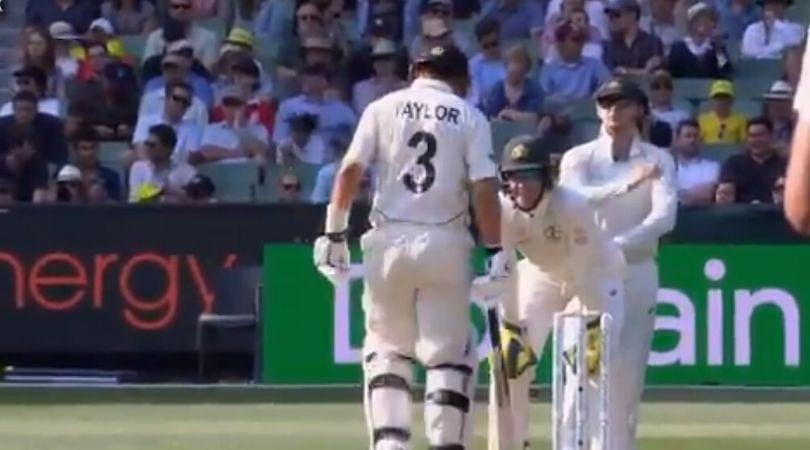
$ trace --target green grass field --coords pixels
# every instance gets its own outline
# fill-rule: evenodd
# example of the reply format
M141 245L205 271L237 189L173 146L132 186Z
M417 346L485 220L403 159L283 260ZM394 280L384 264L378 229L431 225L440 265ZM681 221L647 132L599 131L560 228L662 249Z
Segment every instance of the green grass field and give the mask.
M361 406L348 404L121 404L38 405L0 405L0 450L32 450L153 450L186 449L285 450L364 449L365 442ZM644 406L644 423L640 430L643 450L810 450L810 404L761 403L757 404L652 403ZM549 419L546 405L536 405L534 410L537 419L533 434L540 444L533 448L548 449ZM484 410L478 409L475 449L485 449ZM426 448L421 438L413 448ZM421 422L415 430L421 432Z

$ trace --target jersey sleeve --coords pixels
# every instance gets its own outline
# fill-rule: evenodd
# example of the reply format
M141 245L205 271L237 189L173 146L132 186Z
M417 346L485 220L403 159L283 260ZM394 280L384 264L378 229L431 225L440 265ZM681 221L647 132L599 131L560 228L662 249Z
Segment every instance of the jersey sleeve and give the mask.
M357 126L353 139L342 162L343 166L347 166L353 164L360 164L365 168L371 164L377 154L378 130L376 112L378 104L376 102L369 105L364 111Z
M612 198L620 196L626 193L628 189L627 183L621 181L597 186L590 184L587 177L589 157L585 147L577 147L565 153L562 159L560 169L560 183L578 192L582 195L592 204L599 205Z
M472 123L473 127L470 134L465 157L465 161L468 168L468 176L470 181L473 182L488 178L493 178L497 177L497 167L494 161L492 140L490 124L479 111L473 109L473 118Z

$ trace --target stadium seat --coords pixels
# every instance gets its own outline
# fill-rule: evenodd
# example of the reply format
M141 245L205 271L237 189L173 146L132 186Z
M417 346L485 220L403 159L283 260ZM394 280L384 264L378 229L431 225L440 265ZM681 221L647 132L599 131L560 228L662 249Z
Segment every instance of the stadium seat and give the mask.
M702 154L705 158L715 161L721 164L730 156L740 152L742 148L740 144L716 144L704 146Z
M123 44L125 50L128 55L131 55L139 61L139 60L143 54L146 44L146 37L141 35L123 35L119 37Z
M99 161L104 165L110 167L119 167L122 163L121 157L125 151L130 148L130 143L126 141L102 141L99 150Z
M734 103L733 110L748 118L756 117L762 114L762 102L757 100L737 99ZM710 106L710 100L704 100L699 107L699 111L702 112L709 110Z
M714 80L710 79L694 78L676 78L674 81L674 94L676 98L690 100L702 100L708 98L709 90L711 84Z
M492 142L496 159L499 160L502 151L508 141L516 136L524 134L535 135L536 127L531 124L494 120L491 122L492 138Z
M202 174L209 176L212 180L216 188L216 199L223 202L249 202L254 201L257 195L256 192L259 180L259 170L257 165L251 161L246 161L242 162L222 162L207 164L198 167L198 171Z
M566 105L567 114L573 121L584 120L597 120L597 115L595 102L590 99L586 99L577 102L570 105Z
M572 147L592 140L598 137L601 126L601 122L594 120L581 120L573 122L571 131L563 138L567 147Z
M757 78L734 80L735 87L735 91L739 99L746 99L759 100L770 88L775 80L777 80L779 77L773 78Z
M735 66L735 83L743 80L758 79L765 79L770 83L782 76L782 66L778 61L744 58L738 61Z

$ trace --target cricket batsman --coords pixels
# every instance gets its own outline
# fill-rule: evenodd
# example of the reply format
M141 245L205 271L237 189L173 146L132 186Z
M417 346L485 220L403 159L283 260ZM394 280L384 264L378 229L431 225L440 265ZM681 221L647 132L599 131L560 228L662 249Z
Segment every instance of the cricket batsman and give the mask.
M602 85L596 92L597 111L602 123L602 133L597 139L573 148L563 155L561 166L561 183L583 195L596 210L597 221L623 252L627 267L624 290L624 324L617 340L621 349L617 364L621 369L616 375L617 386L611 397L624 412L616 421L614 441L616 450L636 449L635 437L644 378L654 330L656 297L659 285L656 257L659 238L674 227L677 208L674 161L668 152L643 141L640 132L649 110L647 96L637 85L626 79L614 79Z
M556 183L556 164L565 147L556 138L521 136L509 141L504 150L500 170L506 191L500 195L502 215L502 239L506 248L515 248L525 257L517 266L517 280L500 300L505 329L502 334L515 428L511 440L522 448L529 448L529 388L535 373L536 354L540 353L553 324L554 314L570 307L610 313L613 317L613 336L622 327L624 259L620 249L595 221L593 209L582 195ZM598 409L597 390L593 386L586 395L593 396L588 413L595 430ZM487 295L485 277L474 280L474 295ZM563 421L573 421L573 402L569 402ZM490 404L490 421L494 411ZM602 448L596 443L589 448Z
M492 150L490 127L484 116L462 99L469 84L466 56L457 48L453 45L432 47L412 65L413 83L407 88L394 92L370 104L363 114L337 176L326 217L325 234L315 241L314 260L318 269L336 284L347 278L350 263L347 236L350 208L365 169L374 166L377 181L370 219L371 229L362 236L364 283L363 305L366 319L364 349L364 403L371 450L405 450L410 448L413 365L418 361L426 368L425 430L430 450L469 450L477 358L471 341L472 327L470 319L471 253L474 243L468 230L470 196L482 241L489 249L489 276L496 285L511 283L509 261L500 249L500 209L498 201L497 168L491 158Z

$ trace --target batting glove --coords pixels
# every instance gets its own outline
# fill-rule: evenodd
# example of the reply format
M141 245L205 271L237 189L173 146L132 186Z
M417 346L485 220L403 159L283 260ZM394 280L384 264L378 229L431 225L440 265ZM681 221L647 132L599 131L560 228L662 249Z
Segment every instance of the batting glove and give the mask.
M334 284L342 284L348 280L350 272L350 255L347 240L348 218L348 211L340 209L330 204L327 208L327 215L324 235L316 239L313 250L314 263L318 271Z
M499 301L502 296L507 295L512 287L512 276L516 262L516 256L513 249L488 249L488 256L486 264L487 270L487 274L474 278L472 286L472 297L486 306L490 306Z

